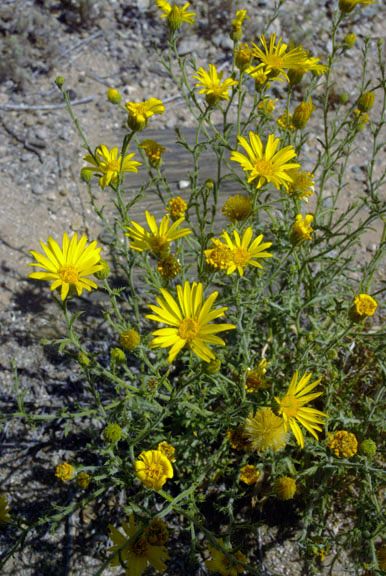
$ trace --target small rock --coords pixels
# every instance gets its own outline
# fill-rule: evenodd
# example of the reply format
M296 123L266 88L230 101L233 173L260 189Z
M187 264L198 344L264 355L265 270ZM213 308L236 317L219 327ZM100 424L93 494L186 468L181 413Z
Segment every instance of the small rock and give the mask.
M34 183L33 183L31 187L32 191L33 194L37 195L41 195L43 194L45 190L45 186L38 182Z
M181 190L189 188L190 184L190 182L186 180L180 180L178 183L178 189Z
M367 246L366 250L369 252L375 253L377 249L377 245L374 243L369 243Z

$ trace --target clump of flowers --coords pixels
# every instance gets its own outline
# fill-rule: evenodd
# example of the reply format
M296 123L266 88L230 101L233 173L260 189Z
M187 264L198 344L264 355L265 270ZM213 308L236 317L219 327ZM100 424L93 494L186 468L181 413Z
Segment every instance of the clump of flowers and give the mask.
M245 388L247 393L259 392L259 390L269 388L269 385L266 381L264 377L266 372L267 361L264 357L260 362L257 367L252 370L248 370L246 374Z
M296 481L292 478L287 476L283 476L276 479L274 485L274 490L276 497L280 500L284 501L289 500L293 498L296 492Z
M63 301L75 292L80 296L84 290L90 291L98 288L95 282L86 277L100 271L103 267L100 263L100 252L101 248L97 247L96 240L86 247L87 239L85 235L80 238L79 243L77 234L76 232L70 240L66 232L64 233L62 243L62 249L53 238L49 237L46 246L42 241L40 243L46 255L44 255L32 250L30 252L37 262L27 264L30 266L36 266L43 269L45 272L34 272L28 275L32 278L40 280L53 281L49 289L52 291L60 287L60 294Z
M313 408L304 406L313 400L323 394L323 392L311 392L320 383L321 378L310 383L312 373L305 373L299 380L299 373L297 369L292 378L286 394L282 399L275 397L278 407L278 413L283 417L285 430L290 427L294 435L299 446L304 447L304 439L303 434L299 425L300 424L318 440L318 437L315 431L322 431L321 427L324 423L323 418L328 418L327 414Z
M230 196L225 203L222 209L223 214L231 223L243 221L250 215L252 208L252 202L249 196L245 195L236 194L235 196Z
M63 483L70 481L73 477L75 473L75 468L70 464L66 462L60 464L58 464L55 469L55 476L60 479Z
M179 196L178 196L169 200L168 204L166 209L168 210L171 217L174 222L179 219L185 217L185 213L188 207L187 203Z
M350 458L354 456L357 452L358 443L355 435L344 430L338 431L333 434L329 433L329 440L327 444L335 456L341 458Z
M240 480L249 486L253 485L254 484L258 481L260 474L259 470L257 470L255 466L251 465L246 465L241 468L240 473L241 471Z
M103 144L96 148L94 155L88 154L84 157L84 160L90 163L93 167L86 167L87 170L100 176L99 182L99 186L103 189L107 186L111 185L115 186L118 184L120 175L126 172L138 173L138 166L141 166L141 163L132 159L135 155L135 153L127 154L123 159L119 152L118 147L115 147L110 150Z
M161 489L167 480L167 479L172 478L174 474L172 465L168 457L164 453L159 450L151 450L147 451L143 451L135 462L135 471L137 476L146 487L157 491Z
M216 67L209 63L209 73L201 67L199 69L193 77L199 81L194 87L201 87L200 94L206 94L205 98L208 105L210 106L214 106L222 99L229 100L229 89L233 86L237 85L239 82L231 78L226 79L222 82L223 72L218 73Z
M178 229L184 220L184 217L177 219L170 227L170 215L165 215L162 219L159 228L156 222L155 217L146 210L145 214L150 233L139 224L131 220L131 227L127 227L128 232L125 234L133 240L130 244L130 248L140 252L150 250L153 254L162 258L166 256L169 250L170 243L191 233L191 229L185 228Z
M278 451L286 445L287 436L284 424L283 419L275 415L269 407L265 407L257 410L255 414L250 415L245 422L245 433L251 445L251 448L257 451L264 451L270 449L274 451Z
M303 215L298 214L292 227L290 238L291 244L296 245L305 241L310 240L313 232L314 231L311 225L314 218L312 214L307 214L303 220Z
M151 98L143 102L136 103L132 102L128 102L124 105L128 112L128 127L135 132L145 130L149 118L156 114L162 114L165 110L164 104L159 100L155 98Z
M165 13L161 15L161 18L166 18L169 29L173 33L180 28L183 22L190 24L194 24L196 13L187 11L191 3L187 3L181 8L175 4L176 3L171 4L165 0L157 0L157 6Z
M136 526L135 521L133 513L129 519L129 525L123 520L122 527L124 534L118 529L110 524L108 526L110 531L109 536L114 545L107 550L110 553L115 554L110 563L113 567L117 566L121 567L123 562L125 569L125 576L140 576L146 569L149 563L155 570L163 573L167 567L164 561L170 558L165 547L157 545L152 545L146 538L145 534L139 534L142 525Z
M140 344L140 335L135 329L131 328L120 334L120 344L125 350L132 351Z
M278 150L280 142L280 138L275 138L274 134L269 135L266 146L264 151L262 141L258 135L250 131L249 136L250 143L242 136L238 136L238 141L247 153L248 157L237 151L232 151L231 160L238 162L242 167L244 171L250 172L248 183L257 180L256 188L260 188L266 183L272 183L279 190L281 186L288 187L288 183L293 181L288 174L288 170L299 167L299 164L290 161L297 156L294 147L290 145Z
M233 553L232 549L228 549L225 547L222 537L218 541L219 545L229 553L226 554L214 546L208 545L208 549L212 558L204 562L208 570L217 572L222 576L236 576L244 572L244 568L238 563L241 562L246 563L246 556L240 551Z
M162 298L156 298L159 306L149 305L153 313L145 317L173 327L171 328L163 328L153 332L154 337L150 347L171 347L169 354L169 362L171 363L182 348L188 345L197 356L207 362L216 358L208 346L208 343L225 346L225 342L214 333L236 328L231 324L213 324L212 320L223 316L228 307L222 307L212 310L212 306L217 298L218 292L212 293L204 303L203 298L203 284L194 282L191 286L187 280L183 286L177 285L178 303L169 292L161 288Z

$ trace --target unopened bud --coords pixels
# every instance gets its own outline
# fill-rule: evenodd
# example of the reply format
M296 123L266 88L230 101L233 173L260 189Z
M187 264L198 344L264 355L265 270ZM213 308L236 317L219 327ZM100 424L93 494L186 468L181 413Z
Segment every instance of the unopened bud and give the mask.
M367 112L372 108L374 104L375 98L374 92L370 91L366 92L361 95L358 101L358 109L363 113Z
M115 104L119 104L120 103L122 98L120 93L116 89L110 88L109 87L107 94L108 99L111 103Z

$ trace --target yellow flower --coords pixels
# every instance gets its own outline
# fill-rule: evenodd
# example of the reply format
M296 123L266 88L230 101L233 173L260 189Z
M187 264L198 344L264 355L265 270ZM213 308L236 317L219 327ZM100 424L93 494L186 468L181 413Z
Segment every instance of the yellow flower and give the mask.
M158 443L158 450L162 452L170 461L170 462L174 462L175 460L175 448L171 445L169 444L165 441Z
M355 33L350 33L345 36L343 40L343 47L348 50L349 49L353 47L355 45L357 37Z
M131 351L135 349L140 343L140 336L138 332L134 329L128 329L120 334L120 345L125 349Z
M269 407L258 409L253 417L252 413L246 420L245 425L245 433L250 442L252 449L260 451L271 449L276 452L286 445L286 432L282 418L275 415Z
M139 103L127 102L125 106L129 114L128 119L128 125L131 130L136 131L141 131L146 127L148 119L155 114L162 114L165 110L163 103L159 100L151 97L150 99Z
M107 95L109 101L114 104L118 104L120 103L122 98L121 95L118 90L115 89L110 87L108 90Z
M292 227L290 239L291 243L295 245L301 242L312 239L310 238L314 230L311 226L313 219L314 218L312 214L307 214L303 221L303 216L300 214L298 214Z
M375 101L375 96L374 92L370 91L362 94L359 99L357 105L360 112L365 113L369 111L373 106Z
M157 491L161 489L168 478L173 478L173 468L171 462L164 453L159 450L151 450L147 451L143 451L139 456L135 463L135 467L136 475L147 488L156 490Z
M10 522L11 518L9 514L10 510L5 494L0 495L0 525L2 525Z
M360 294L355 296L353 306L353 311L356 318L354 319L362 319L368 316L372 316L375 312L377 308L377 302L370 296L366 294Z
M224 99L229 100L228 90L233 86L238 84L238 81L229 78L221 82L223 74L223 72L217 73L216 67L209 63L209 73L201 67L199 69L194 76L192 77L200 81L194 86L203 88L199 92L200 94L205 93L206 95L206 101L209 106L215 106L220 99Z
M208 570L217 572L222 576L236 576L244 572L244 568L236 561L246 562L246 558L244 554L239 551L232 555L232 549L228 549L225 547L222 537L217 541L221 547L226 549L228 553L227 555L220 550L208 544L208 549L212 559L204 561Z
M211 308L218 296L218 292L213 292L203 303L203 287L202 283L193 282L192 286L186 281L184 287L177 285L178 304L169 292L161 288L163 298L157 297L158 307L153 305L149 306L154 313L145 317L173 327L163 328L153 332L154 338L151 344L151 348L158 347L171 347L168 357L170 364L184 346L188 345L198 357L207 362L216 357L206 344L226 345L224 341L214 333L236 328L231 324L215 324L210 322L223 316L228 307L222 307L212 310Z
M83 489L86 489L89 485L92 479L90 475L86 472L80 472L77 476L76 478L76 482L79 487Z
M312 103L312 99L311 96L308 103L305 101L298 105L295 109L292 118L292 122L296 129L304 129L310 118L315 108Z
M227 430L226 435L230 442L231 448L238 451L245 451L247 452L251 450L251 445L249 439L247 438L245 430L243 424L232 430L230 429Z
M299 164L288 162L297 156L293 146L287 146L278 151L280 139L276 138L274 134L269 135L265 150L264 149L260 137L252 132L249 132L250 143L242 136L238 136L238 141L248 154L248 158L237 151L232 151L231 160L240 163L244 171L250 172L248 179L248 183L257 179L256 189L262 187L266 182L270 182L279 190L282 185L287 188L292 179L287 173L288 170L299 166Z
M84 157L84 160L90 163L95 167L86 169L100 176L99 185L103 190L106 186L113 185L117 185L122 164L122 173L127 172L138 172L137 166L141 166L141 163L130 159L135 156L135 153L126 155L122 163L122 154L118 156L118 147L115 147L110 150L103 144L96 148L94 157L88 154Z
M248 44L240 44L237 50L234 50L235 58L235 64L240 71L244 71L250 64L252 60L252 51Z
M351 13L349 12L353 11L357 4L365 5L368 4L372 4L377 3L373 0L339 0L339 7L340 11L344 14Z
M263 63L266 67L268 72L272 72L275 75L281 73L288 81L288 77L285 71L287 69L305 65L307 58L307 54L301 46L292 48L287 52L287 44L283 43L281 37L276 44L276 34L272 33L270 38L269 47L263 34L260 38L263 50L253 43L253 55Z
M92 288L97 289L97 285L93 281L86 277L104 268L100 263L100 248L97 248L97 241L92 242L86 249L87 237L83 235L78 243L76 232L70 242L67 232L63 234L62 248L60 248L56 241L49 237L46 246L42 241L40 243L45 253L45 256L33 250L29 251L36 260L36 262L28 264L30 266L36 266L42 268L46 272L34 272L28 275L31 278L42 280L53 281L50 287L51 292L61 286L61 299L65 300L69 292L72 294L75 290L80 297L84 289L91 291Z
M73 478L75 471L74 467L68 463L64 462L64 463L57 465L55 471L55 476L64 482L64 483L67 482Z
M150 166L156 169L160 167L162 163L162 159L161 157L162 153L166 151L164 147L156 141L152 139L145 139L140 144L139 148L143 149L148 159Z
M305 407L306 404L323 394L323 392L316 392L310 393L320 382L321 378L309 384L312 374L305 373L298 382L299 374L297 369L293 376L287 392L282 399L274 397L279 407L278 412L283 418L286 433L289 425L299 445L304 449L304 439L302 431L298 423L302 425L318 440L315 430L320 431L323 429L319 426L324 424L322 418L328 418L327 414L313 408Z
M129 519L129 525L123 520L122 525L125 534L110 524L108 526L110 531L109 536L115 545L108 549L109 553L117 553L111 561L111 566L117 566L121 567L121 563L125 563L125 576L141 576L146 569L149 563L153 568L161 573L165 571L167 567L164 561L170 558L167 553L167 549L163 546L153 546L146 538L145 533L129 541L136 533L141 528L140 524L137 528L133 514Z
M259 470L257 470L255 466L251 465L245 465L245 466L241 468L240 473L241 471L240 480L243 482L249 486L250 486L256 483L259 478L260 474Z
M258 105L258 110L259 110L265 113L263 114L269 115L272 113L275 108L275 105L278 99L273 100L267 97L260 101Z
M244 270L249 264L255 267L262 269L262 265L254 258L259 258L272 257L273 255L265 250L271 246L271 242L261 244L263 237L262 233L250 243L252 239L253 233L252 227L249 227L244 231L241 240L237 230L233 231L234 238L233 242L226 231L223 231L222 237L223 235L227 245L231 251L231 260L228 266L227 273L229 275L237 269L238 273L243 277Z
M299 84L302 80L303 76L306 72L311 71L318 75L324 74L328 70L328 66L321 64L319 58L312 57L308 58L308 56L305 61L302 65L295 67L291 67L288 71L288 75L289 81L292 86Z
M154 546L162 546L169 540L169 535L166 522L160 518L154 518L150 523L145 532L147 541Z
M168 204L166 209L168 210L173 221L175 221L180 218L185 218L185 212L188 207L187 203L180 197L178 196L169 200Z
M150 250L154 255L166 256L169 250L170 243L175 240L192 233L188 228L178 229L184 219L183 217L178 219L169 227L170 219L170 215L165 215L162 219L159 228L156 222L155 217L146 210L145 214L148 225L151 232L146 231L142 226L131 220L132 228L128 227L126 235L133 239L129 247L135 250L140 251Z
M247 393L257 392L258 390L263 389L269 388L269 384L265 381L264 376L266 372L267 361L264 357L260 362L256 369L248 370L246 377L246 381L245 388Z
M234 21L233 19L231 24L232 30L230 34L231 39L235 42L237 42L241 39L242 31L242 26L243 22L246 18L250 18L247 15L247 10L237 10L236 15Z
M309 172L305 172L300 168L296 168L287 172L290 173L289 174L292 179L292 183L290 183L286 192L290 196L299 199L304 199L307 203L309 197L313 194L314 190L314 175Z
M329 441L327 444L336 457L342 457L349 458L355 455L357 452L358 443L355 435L344 430L338 431L333 434L329 433Z
M157 269L160 274L164 280L171 280L175 278L181 271L181 267L179 261L171 253L164 258L158 262Z
M278 126L282 128L291 132L295 131L295 127L293 123L293 115L286 112L280 115L279 115L276 122L277 122Z
M249 215L252 209L252 203L249 197L250 196L237 194L234 196L230 196L225 203L222 209L223 215L231 222L237 222L245 220Z
M276 495L279 500L285 501L293 498L295 494L296 490L296 481L292 478L287 476L283 476L276 479L274 486L274 490Z
M222 243L219 239L212 239L211 240L214 247L206 250L204 252L206 259L207 264L213 267L218 269L223 270L227 269L230 264L232 255L230 248L226 245Z
M167 18L167 22L170 30L173 32L179 29L182 23L185 22L190 24L194 24L196 13L192 12L186 12L191 3L186 3L181 9L173 3L172 5L165 0L157 0L157 5L164 13L160 18Z

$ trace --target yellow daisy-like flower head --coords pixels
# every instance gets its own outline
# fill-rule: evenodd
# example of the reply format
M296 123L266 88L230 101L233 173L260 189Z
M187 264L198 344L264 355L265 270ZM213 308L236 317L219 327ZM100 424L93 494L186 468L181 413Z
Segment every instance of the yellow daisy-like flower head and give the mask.
M0 525L5 524L10 522L11 520L10 513L9 515L10 510L5 494L0 495Z
M259 470L257 470L255 466L251 465L245 465L245 466L241 468L240 473L241 471L240 480L243 482L249 486L250 486L256 483L259 478L260 474Z
M175 3L171 4L165 0L157 0L157 6L165 13L161 15L161 18L166 18L167 20L168 26L172 33L179 29L183 22L193 24L195 20L196 13L187 11L191 3L187 3L180 9Z
M372 4L376 3L375 0L339 0L339 7L340 11L344 14L347 14L353 11L354 9L358 4L363 5Z
M252 208L252 202L248 195L244 195L237 194L234 196L230 196L225 203L222 209L223 215L231 222L239 222L244 220L248 217L251 212Z
M231 262L231 258L232 254L230 248L226 245L222 243L219 239L212 239L212 248L205 250L204 252L206 259L207 264L211 266L220 270L224 270L227 269Z
M188 207L187 203L180 197L178 196L169 200L168 204L166 208L168 210L173 221L185 217L185 212Z
M269 407L265 407L256 411L255 416L251 415L246 419L244 429L247 437L251 445L251 448L257 451L263 451L271 448L274 451L278 451L286 445L287 434L284 426L283 419L275 415Z
M245 266L251 265L263 269L262 265L255 259L259 258L272 257L273 255L265 250L271 246L271 242L265 243L261 243L264 235L260 235L251 242L253 234L253 230L251 226L244 230L241 240L237 230L233 230L233 241L225 230L222 235L225 240L227 245L231 251L231 260L228 266L227 273L229 275L237 269L238 273L243 277Z
M65 463L58 464L55 469L55 476L60 479L64 483L65 483L72 479L75 473L75 469L74 468L71 464L64 462Z
M303 426L318 440L315 430L319 431L323 430L320 426L324 424L323 419L328 417L328 415L318 410L309 407L305 407L305 405L321 395L324 392L314 392L310 393L320 382L321 378L309 384L313 373L306 373L299 379L299 372L296 370L293 376L287 392L282 399L275 397L278 407L278 413L283 417L285 431L290 427L299 445L304 449L304 439L302 431L299 424Z
M214 360L215 356L207 344L225 345L224 341L214 333L236 328L231 324L215 324L211 321L223 316L228 307L222 307L212 310L211 309L218 295L218 291L213 293L203 302L203 287L202 283L193 282L192 286L186 281L184 287L177 285L178 303L169 292L161 288L162 298L158 297L157 302L159 306L149 305L153 313L145 317L172 327L164 328L152 332L154 337L150 347L171 348L169 355L170 364L183 347L187 345L198 357L207 362Z
M317 75L323 74L328 70L328 66L321 64L319 58L311 57L307 57L305 61L302 65L295 67L291 67L288 71L288 76L290 84L294 86L300 83L303 77L306 72L310 71Z
M272 73L274 75L281 74L288 80L289 80L285 70L305 65L307 58L307 54L301 46L295 47L287 51L288 45L283 42L281 37L276 44L276 34L272 32L268 46L264 35L260 36L260 40L262 48L253 43L253 55L267 67L267 71Z
M236 15L234 21L233 19L231 25L232 29L230 34L230 38L235 42L237 42L241 39L242 33L242 25L244 20L249 17L247 14L247 10L237 10Z
M285 501L293 498L295 494L296 490L296 482L293 478L286 476L281 477L277 478L274 485L274 489L276 497L280 500Z
M309 172L305 172L300 168L296 168L288 172L292 179L292 183L290 183L286 192L290 196L294 198L300 199L304 199L305 202L308 202L308 198L313 194L314 190L314 175Z
M79 297L84 289L91 291L92 288L97 289L98 287L94 282L86 277L104 268L100 263L100 248L97 248L96 240L86 247L87 241L87 236L82 236L78 243L76 232L70 242L67 232L63 234L62 248L60 248L56 241L49 237L46 246L42 241L40 243L46 255L43 255L35 251L30 251L36 262L28 264L30 266L36 266L43 269L45 272L34 272L28 275L31 278L42 280L53 281L50 288L52 291L61 286L61 299L65 300L68 294L76 291Z
M362 319L369 316L372 316L375 312L377 308L377 302L370 296L366 294L360 294L355 296L353 304L353 312L357 319Z
M125 106L129 114L128 119L128 125L131 130L136 131L142 131L146 127L148 119L155 114L162 114L165 110L164 104L159 100L155 98L149 98L151 99L139 103L127 102Z
M287 189L288 185L292 180L288 174L288 170L301 166L296 163L289 162L297 156L293 146L287 146L279 150L280 138L275 138L274 134L269 135L266 146L264 151L262 141L258 135L250 131L249 136L250 143L242 136L238 136L238 141L248 154L248 157L237 151L232 151L231 160L238 162L242 167L244 171L250 172L247 183L257 180L256 188L262 187L265 183L270 182L279 190L282 185Z
M314 230L311 226L314 218L312 214L308 214L303 218L302 214L298 214L292 227L290 238L291 243L295 246L300 243L311 239L312 234Z
M168 478L173 478L173 467L168 457L161 450L150 450L148 451L143 451L139 456L135 463L135 467L136 475L147 488L156 490L157 491L161 489Z
M162 156L161 158L162 153L166 151L164 147L156 141L152 139L146 139L140 144L139 148L143 149L148 159L150 166L156 169L160 168L162 161Z
M94 157L88 154L83 159L93 165L93 169L88 167L85 169L100 176L99 185L103 190L106 186L113 185L117 185L122 164L122 173L127 172L138 172L137 166L141 166L141 163L130 159L135 156L135 152L125 156L122 162L122 155L118 155L119 151L117 146L110 150L103 144L96 148Z
M131 220L131 228L127 227L128 232L125 234L133 240L129 247L137 251L144 251L149 250L154 254L161 257L165 257L169 250L169 246L171 242L192 233L186 228L178 229L184 219L183 217L178 219L169 227L170 221L170 216L166 215L162 218L159 228L156 222L155 217L146 210L145 215L150 231L145 230L142 226Z
M248 44L244 43L239 45L238 49L234 50L235 58L235 64L237 68L241 71L245 71L250 65L252 61L253 56L252 51Z
M110 531L109 536L114 545L107 550L110 554L118 552L111 561L111 567L125 565L125 576L141 576L149 564L156 570L162 573L168 568L164 562L170 558L167 553L167 549L164 546L152 545L146 537L145 532L128 542L142 526L136 526L134 517L132 514L129 519L129 525L124 520L122 523L124 534L118 529L110 524L108 526Z
M327 444L336 457L340 457L349 458L353 457L357 452L358 443L357 439L355 435L344 430L335 432L334 434L328 433L329 441Z
M208 549L212 558L204 562L208 570L216 572L222 576L236 576L244 572L244 568L237 562L240 561L245 563L246 559L245 555L239 551L233 554L231 549L227 549L225 546L222 538L217 540L221 547L226 549L229 554L225 554L221 550L214 547L215 546L208 545Z
M223 72L217 73L216 67L209 63L209 73L201 67L199 69L194 76L192 77L200 81L194 86L203 88L199 92L200 94L205 93L206 95L205 99L209 106L215 106L219 101L221 99L229 100L229 96L228 92L231 87L238 84L238 81L229 78L223 81L222 80Z

